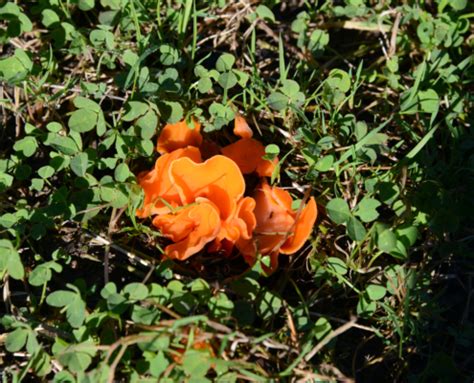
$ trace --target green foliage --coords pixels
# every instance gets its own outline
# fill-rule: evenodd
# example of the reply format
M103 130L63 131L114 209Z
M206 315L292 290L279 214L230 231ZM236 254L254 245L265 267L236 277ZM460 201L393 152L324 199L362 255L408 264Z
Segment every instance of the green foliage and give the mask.
M473 117L472 4L466 0L423 2L351 0L320 3L211 1L86 0L25 2L9 0L0 5L0 88L0 282L5 306L1 316L3 377L5 381L101 382L106 381L221 382L302 380L306 379L370 381L379 376L395 381L469 381L474 369L469 355L474 341L471 297L474 164ZM294 197L295 212L309 195L315 196L320 213L310 241L293 256L280 255L275 273L267 275L277 259L261 258L249 269L238 254L210 258L205 251L183 263L160 259L167 242L147 221L135 217L144 197L136 177L154 165L156 138L165 123L199 120L206 139L223 146L235 141L232 130L236 112L245 116L257 139L265 145L265 159L280 159L274 174ZM251 175L246 184L257 184Z
M4 239L0 239L0 275L2 278L7 275L14 279L21 280L24 276L24 267L21 260L20 255L13 245L11 241Z
M47 296L46 301L50 306L55 307L63 308L66 313L66 317L68 321L71 326L76 328L81 326L84 321L85 317L85 311L86 307L85 303L82 299L79 290L75 286L68 284L67 286L74 291L64 290L58 290L53 292Z

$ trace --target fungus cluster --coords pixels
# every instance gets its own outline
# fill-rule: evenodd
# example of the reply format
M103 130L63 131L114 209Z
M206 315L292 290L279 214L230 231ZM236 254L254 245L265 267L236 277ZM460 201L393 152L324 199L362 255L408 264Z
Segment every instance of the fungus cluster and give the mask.
M157 143L157 150L160 154L152 170L139 174L138 181L144 192L144 204L137 212L139 218L152 217L152 223L171 243L165 247L165 256L171 259L184 260L206 248L206 252L230 254L236 249L250 265L254 264L258 254L271 257L271 271L277 267L278 254L292 254L299 250L310 235L317 216L317 207L313 196L305 206L296 211L292 209L292 198L288 192L276 186L270 186L266 178L271 176L278 159L271 161L264 158L265 150L263 144L252 137L253 133L243 117L237 116L234 125L234 134L240 137L236 142L222 148L202 138L199 122L195 121L190 126L184 121L174 124L167 124L162 130ZM246 190L244 175L256 174L260 181L255 190Z

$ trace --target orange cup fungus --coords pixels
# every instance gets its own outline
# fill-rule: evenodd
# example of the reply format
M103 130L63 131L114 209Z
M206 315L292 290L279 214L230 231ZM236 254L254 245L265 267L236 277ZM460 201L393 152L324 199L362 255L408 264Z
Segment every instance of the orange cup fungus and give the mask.
M165 249L165 256L171 259L184 260L206 248L208 252L230 254L235 248L250 265L254 265L258 254L271 257L271 272L277 267L279 254L293 254L302 247L310 235L317 217L317 207L313 196L298 212L292 209L292 198L288 192L278 187L269 185L265 177L271 176L279 159L270 161L263 158L265 151L263 144L253 138L253 132L243 117L239 115L235 119L234 134L240 137L236 142L221 148L211 142L203 140L200 130L200 124L194 120L191 127L184 121L174 124L167 124L162 130L157 142L157 150L160 154L152 170L138 174L138 181L144 192L144 206L135 213L141 218L152 217L152 224L171 242ZM254 192L246 190L244 175L255 174L262 179Z

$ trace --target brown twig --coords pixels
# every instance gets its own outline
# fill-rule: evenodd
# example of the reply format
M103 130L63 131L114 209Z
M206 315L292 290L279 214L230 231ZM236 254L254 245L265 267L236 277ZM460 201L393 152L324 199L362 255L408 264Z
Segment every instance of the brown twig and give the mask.
M387 56L391 57L395 54L396 50L396 41L400 23L401 19L401 14L402 13L398 12L395 19L391 34L389 51Z
M310 360L325 346L333 339L350 329L356 324L356 319L354 316L350 321L346 323L330 333L325 337L306 355L304 359L308 362Z

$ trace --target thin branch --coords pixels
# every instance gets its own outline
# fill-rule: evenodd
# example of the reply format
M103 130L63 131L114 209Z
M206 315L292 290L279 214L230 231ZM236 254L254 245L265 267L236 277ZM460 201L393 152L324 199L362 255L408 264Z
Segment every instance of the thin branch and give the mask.
M345 332L351 328L356 324L356 318L354 317L348 322L330 333L325 337L306 355L304 359L308 362L310 360L323 348L333 339Z

